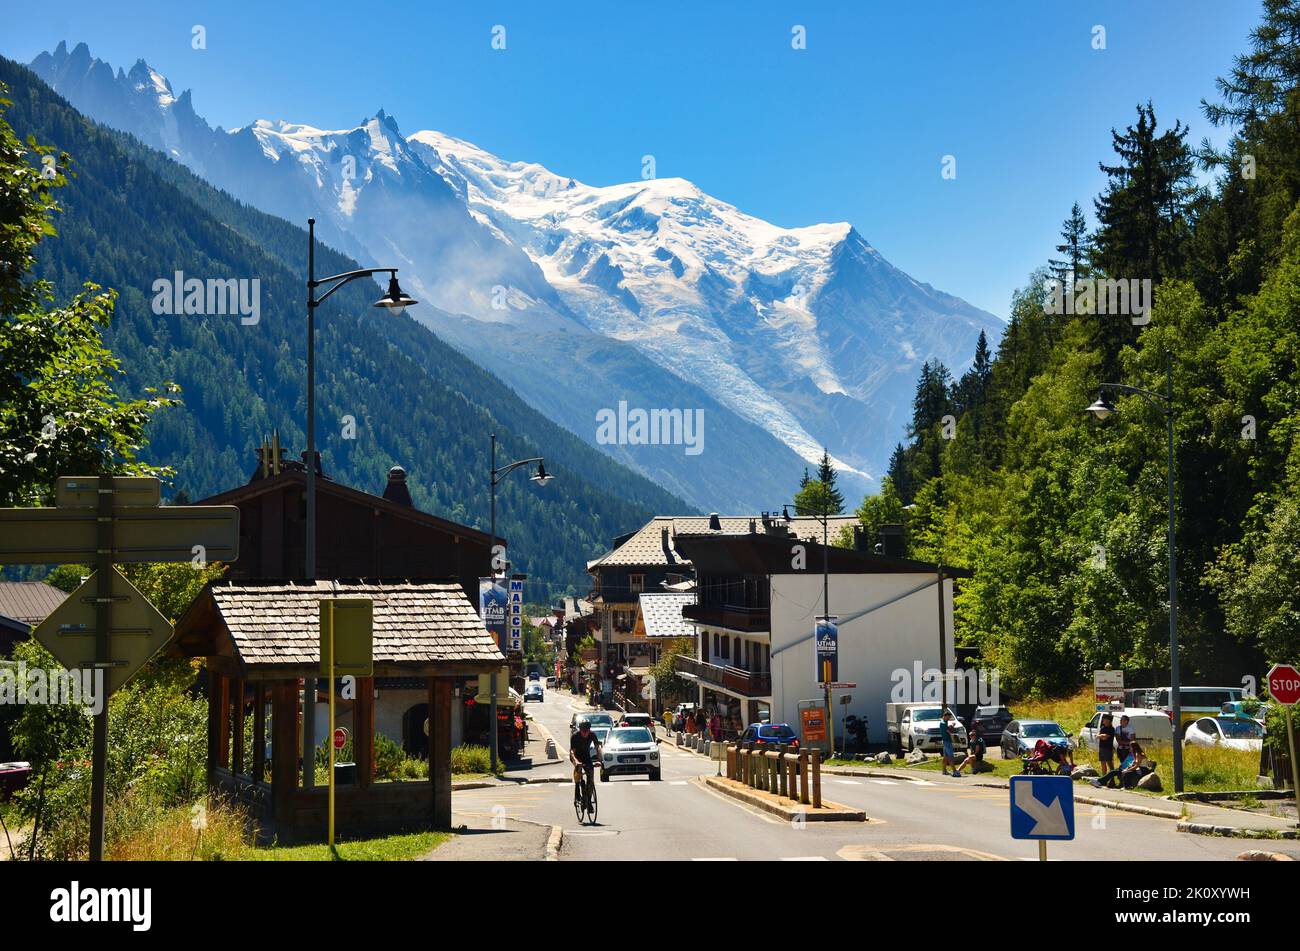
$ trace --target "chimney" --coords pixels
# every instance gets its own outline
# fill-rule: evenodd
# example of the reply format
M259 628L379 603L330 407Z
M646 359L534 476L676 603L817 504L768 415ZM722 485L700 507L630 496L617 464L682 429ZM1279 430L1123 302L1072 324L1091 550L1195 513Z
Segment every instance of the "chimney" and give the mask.
M720 519L718 513L714 512L709 514L709 531L721 531Z
M754 518L750 518L748 528L749 534L755 534L756 530L756 522Z
M671 553L669 528L666 525L661 528L661 548L665 555L669 555Z
M899 524L886 524L881 526L879 532L881 553L888 558L905 558L905 542L903 532L903 526Z
M413 501L407 486L407 473L401 466L394 466L389 470L387 484L383 493L383 498L394 503L408 507L413 507Z

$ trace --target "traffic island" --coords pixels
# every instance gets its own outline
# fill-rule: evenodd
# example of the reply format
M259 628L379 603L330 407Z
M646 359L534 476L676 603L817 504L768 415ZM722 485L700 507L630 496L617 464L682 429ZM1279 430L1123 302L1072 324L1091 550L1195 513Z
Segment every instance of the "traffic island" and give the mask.
M864 822L869 820L864 811L828 801L823 799L819 807L803 804L787 797L753 788L744 783L721 776L703 776L702 781L709 787L734 799L778 816L792 822L835 821L847 821Z

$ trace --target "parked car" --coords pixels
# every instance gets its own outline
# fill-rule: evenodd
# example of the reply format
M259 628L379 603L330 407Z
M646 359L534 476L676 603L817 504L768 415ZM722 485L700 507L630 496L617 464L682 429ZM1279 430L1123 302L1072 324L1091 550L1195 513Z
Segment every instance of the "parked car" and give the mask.
M1095 751L1103 713L1111 713L1114 728L1119 729L1121 717L1127 715L1130 719L1129 728L1138 742L1148 750L1172 745L1172 725L1169 717L1160 711L1152 709L1114 706L1104 711L1099 711L1081 728L1077 743L1078 749Z
M531 682L538 681L541 679L541 675L539 671L535 670L530 670L528 674L528 680Z
M20 761L0 763L0 801L6 800L15 792L27 785L32 774L32 768L30 762Z
M1185 729L1185 745L1214 747L1219 746L1224 748L1257 752L1261 750L1265 731L1263 726L1256 720L1246 717L1203 717L1194 721Z
M657 743L649 730L643 727L624 727L611 730L603 745L600 775L601 781L608 781L611 776L629 774L647 774L652 781L658 781L662 777Z
M525 703L531 700L539 701L540 702L544 701L544 695L543 688L540 682L536 681L531 681L526 685L523 697Z
M557 687L558 682L556 676L548 676L545 681L547 689Z
M652 737L654 734L654 722L652 717L648 713L634 712L628 712L623 715L618 725L621 727L641 727L650 730Z
M941 752L940 723L945 708L937 703L916 702L910 703L886 704L887 729L891 743L898 752L909 751L916 749L933 752ZM954 717L952 731L954 749L964 750L967 746L966 728Z
M979 733L988 748L1000 744L1002 734L1007 724L1015 718L1005 706L982 706L976 708L973 716L968 724L968 730L978 726Z
M1035 719L1036 720L1013 720L1005 727L1000 744L1002 759L1017 759L1034 748L1040 739L1059 746L1073 746L1069 736L1056 721Z
M616 725L613 716L609 713L601 711L594 711L585 713L574 713L571 719L570 730L576 733L579 721L584 719L588 720L594 730L598 725L607 728L612 728Z
M744 743L770 744L779 745L784 744L789 746L793 749L797 749L800 744L797 734L788 724L782 723L774 724L768 723L750 724L740 736L739 742Z

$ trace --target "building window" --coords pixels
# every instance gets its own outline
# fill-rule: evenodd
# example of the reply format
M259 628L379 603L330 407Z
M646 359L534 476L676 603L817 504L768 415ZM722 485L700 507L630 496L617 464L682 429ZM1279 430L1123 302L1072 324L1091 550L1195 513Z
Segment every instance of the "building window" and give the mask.
M723 635L721 643L721 657L724 659L730 659L730 637L727 635Z
M630 593L637 594L644 592L645 580L645 574L631 574L629 577L629 583Z

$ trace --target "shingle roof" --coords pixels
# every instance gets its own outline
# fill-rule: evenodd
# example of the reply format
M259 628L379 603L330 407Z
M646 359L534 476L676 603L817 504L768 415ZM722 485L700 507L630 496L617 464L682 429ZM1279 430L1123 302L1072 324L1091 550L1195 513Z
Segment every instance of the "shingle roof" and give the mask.
M682 606L695 603L696 597L694 593L641 593L639 603L647 637L693 637L696 632L694 626L685 620L682 615Z
M67 598L67 594L60 590L42 582L0 582L0 614L34 627L42 621Z
M246 668L312 665L319 663L319 600L324 597L363 597L373 599L373 656L375 664L420 665L463 662L500 662L504 658L459 585L453 582L379 581L339 582L319 580L315 582L226 581L215 583L209 589L211 600L234 645L236 655ZM178 636L189 619L188 614L178 626Z
M588 570L606 566L669 566L689 564L688 560L677 552L673 537L678 534L733 534L748 533L752 521L760 535L764 530L761 516L722 516L718 518L719 529L710 528L711 516L696 516L684 517L656 516L621 545L597 559L588 563ZM822 520L812 516L794 516L788 523L777 514L770 518L778 526L788 526L795 535L806 540L820 541L822 536ZM835 516L828 520L829 537L833 540L843 528L858 524L856 516ZM665 548L662 532L668 528L668 540Z

